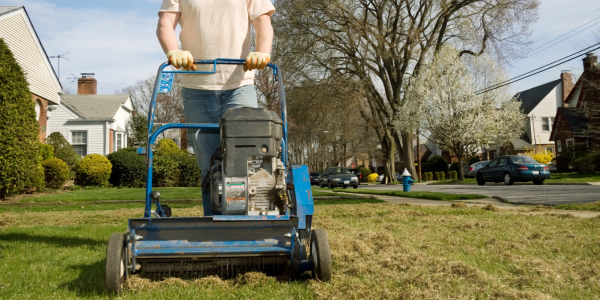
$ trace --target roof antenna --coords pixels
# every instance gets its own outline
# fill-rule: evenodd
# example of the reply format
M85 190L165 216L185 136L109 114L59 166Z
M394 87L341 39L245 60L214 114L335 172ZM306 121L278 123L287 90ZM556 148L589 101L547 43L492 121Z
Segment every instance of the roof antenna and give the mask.
M60 83L60 59L64 59L69 60L69 52L63 54L55 56L49 56L49 58L54 58L58 59L58 79Z
M80 78L75 75L71 73L71 75L74 77L68 78L65 79L71 80L71 84L75 82L75 81L79 79Z

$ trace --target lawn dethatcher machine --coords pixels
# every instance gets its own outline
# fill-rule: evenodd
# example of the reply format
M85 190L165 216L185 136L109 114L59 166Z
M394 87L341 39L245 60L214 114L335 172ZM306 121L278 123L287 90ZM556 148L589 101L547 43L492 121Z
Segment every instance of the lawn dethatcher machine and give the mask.
M148 149L139 148L138 153L147 155L146 199L143 218L128 219L128 230L110 235L106 256L106 288L109 293L122 293L122 285L132 274L157 279L169 277L200 277L212 275L229 278L248 271L258 271L277 276L288 270L299 273L312 271L313 277L326 281L330 280L332 275L330 250L326 232L322 229L311 227L314 208L309 174L306 165L288 165L286 107L281 72L276 65L269 64L279 88L281 115L263 108L233 108L228 110L218 124L169 123L154 129L154 115L157 95L171 90L175 73L207 74L215 72L218 64L241 65L246 61L238 59L195 60L195 64L208 65L209 71L169 71L163 70L170 65L164 62L159 68L148 114ZM171 217L171 209L166 205L161 205L159 192L152 191L152 167L153 158L152 145L165 130L181 128L220 132L221 143L211 156L211 167L202 183L202 188L210 188L213 216Z

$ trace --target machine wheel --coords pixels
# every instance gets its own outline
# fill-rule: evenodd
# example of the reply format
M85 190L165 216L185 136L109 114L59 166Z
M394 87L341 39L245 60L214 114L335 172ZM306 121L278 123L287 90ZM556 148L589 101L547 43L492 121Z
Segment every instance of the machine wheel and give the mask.
M311 239L311 258L310 258L313 262L313 268L312 273L314 278L327 282L331 280L332 274L332 269L331 254L327 236L325 230L321 228L317 228L312 230Z
M122 294L122 284L125 280L127 275L126 262L124 235L119 233L116 233L111 235L109 240L106 254L105 283L108 294Z
M538 180L533 180L533 184L536 185L543 185L544 183L544 179L536 179Z
M510 173L505 173L503 179L504 177L504 181L505 185L513 185L514 181L511 176Z
M477 184L481 186L485 185L485 182L481 173L478 173L476 176L476 178Z
M354 187L352 188L357 189L358 188L358 184L352 186Z

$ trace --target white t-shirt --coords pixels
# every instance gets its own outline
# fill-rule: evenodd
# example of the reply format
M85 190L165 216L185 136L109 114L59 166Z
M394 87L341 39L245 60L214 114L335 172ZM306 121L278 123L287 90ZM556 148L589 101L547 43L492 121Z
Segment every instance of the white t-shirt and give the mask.
M195 60L212 60L216 58L224 58L245 59L250 51L251 21L264 14L271 14L276 10L270 0L164 0L159 12L181 12L179 23L181 27L180 39L182 50L190 51ZM226 90L236 88L254 83L254 71L244 72L241 65L217 65L216 74L186 74L183 79L183 87L196 89L211 90ZM197 65L198 70L207 71L212 69L213 65Z

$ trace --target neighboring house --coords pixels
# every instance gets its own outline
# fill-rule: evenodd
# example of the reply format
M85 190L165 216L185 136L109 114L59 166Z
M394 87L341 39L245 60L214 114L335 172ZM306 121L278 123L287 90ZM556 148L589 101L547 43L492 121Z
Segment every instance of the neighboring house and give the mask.
M573 88L572 77L571 73L567 72L561 72L561 78L527 90L520 92L515 95L520 102L523 113L527 115L527 121L525 131L520 138L516 139L508 146L501 147L494 145L487 148L483 158L487 160L503 155L520 154L533 150L535 148L544 148L549 152L556 153L553 140L550 138L555 118L557 108L562 107L564 101Z
M52 66L37 34L26 11L24 6L0 6L0 37L6 43L24 72L32 95L32 99L35 103L36 116L39 126L39 137L40 141L44 141L47 135L47 119L51 116L47 110L49 105L59 105L61 101L60 95L64 93Z
M577 145L587 148L598 148L600 145L600 138L599 134L600 124L600 65L597 61L597 56L590 52L583 60L584 71L571 92L563 102L563 106L557 110L555 117L556 121L552 130L551 138L556 144L558 155L567 148Z
M51 106L52 116L48 121L48 132L60 132L73 146L78 155L97 154L106 155L127 146L127 124L130 120L133 109L131 99L129 95L116 94L96 95L96 80L91 73L82 73L82 78L78 78L78 95L63 95L61 105Z

